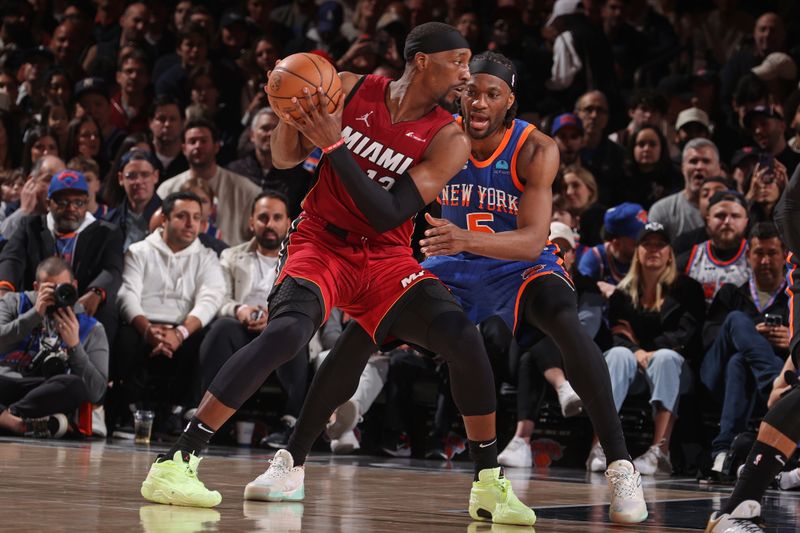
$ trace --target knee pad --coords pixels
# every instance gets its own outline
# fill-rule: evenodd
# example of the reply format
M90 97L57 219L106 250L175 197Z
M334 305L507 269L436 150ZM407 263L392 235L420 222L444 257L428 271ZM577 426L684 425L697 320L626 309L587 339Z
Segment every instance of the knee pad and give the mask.
M322 296L318 288L311 283L287 276L280 284L274 288L268 299L268 307L269 321L283 314L293 312L305 315L312 319L317 327L321 325L324 315L324 306Z

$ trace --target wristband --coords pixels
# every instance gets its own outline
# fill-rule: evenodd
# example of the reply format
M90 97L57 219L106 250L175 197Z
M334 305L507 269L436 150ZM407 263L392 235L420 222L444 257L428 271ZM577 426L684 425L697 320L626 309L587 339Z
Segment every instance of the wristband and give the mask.
M179 325L174 328L176 331L181 337L181 341L184 342L190 335L188 330L185 326L181 325Z
M335 150L343 145L344 145L344 138L342 137L336 142L328 147L322 148L322 153L327 154Z

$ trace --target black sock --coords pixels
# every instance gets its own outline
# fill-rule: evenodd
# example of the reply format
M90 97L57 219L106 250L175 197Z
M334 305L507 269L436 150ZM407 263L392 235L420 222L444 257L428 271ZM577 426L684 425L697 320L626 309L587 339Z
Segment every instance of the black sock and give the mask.
M480 470L498 468L499 466L497 458L498 455L497 440L495 437L492 441L468 441L470 454L474 464L475 471L474 476L474 480L478 482Z
M754 500L760 503L763 495L775 477L785 465L787 460L786 456L778 450L757 440L750 452L731 496L721 508L721 513L730 513L742 502L746 500Z
M170 449L163 460L171 460L176 451L181 451L185 456L188 452L195 455L199 455L204 452L215 432L210 428L198 420L197 417L193 417L179 438Z

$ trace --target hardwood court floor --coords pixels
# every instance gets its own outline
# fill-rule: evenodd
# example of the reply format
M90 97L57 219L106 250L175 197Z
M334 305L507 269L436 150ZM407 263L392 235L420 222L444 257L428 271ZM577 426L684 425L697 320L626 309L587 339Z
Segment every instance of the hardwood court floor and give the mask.
M340 458L318 455L307 463L305 503L275 503L243 502L243 486L265 469L268 455L262 450L219 448L200 465L200 475L206 485L222 491L223 503L213 510L152 505L139 496L139 487L158 448L136 447L129 443L36 442L17 439L0 439L0 531L139 531L172 533L204 531L331 532L417 532L520 533L531 529L472 523L466 511L471 475L468 463L443 464L428 461L400 460L356 456ZM667 478L645 480L645 489L651 516L644 525L620 528L607 524L607 491L603 475L586 476L585 472L552 468L548 470L506 470L520 499L533 505L539 518L535 529L540 532L651 531L676 533L702 530L709 514L729 489L701 487L694 480ZM775 493L765 499L770 532L799 532L800 493Z

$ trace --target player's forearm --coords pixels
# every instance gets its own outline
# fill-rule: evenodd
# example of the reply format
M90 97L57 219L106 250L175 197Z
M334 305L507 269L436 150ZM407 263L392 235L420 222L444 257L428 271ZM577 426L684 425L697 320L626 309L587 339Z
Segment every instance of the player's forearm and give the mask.
M546 237L537 236L534 231L522 229L497 233L469 232L469 239L465 251L478 255L504 260L519 261L536 261L546 245Z
M388 231L402 224L419 211L425 207L425 203L410 176L406 173L398 179L391 191L388 191L367 176L355 160L345 145L327 154L327 158L349 194L375 230L380 233Z
M302 134L292 127L280 121L277 126L273 131L270 141L273 167L281 169L292 168L303 162L310 153L313 148L305 147Z

